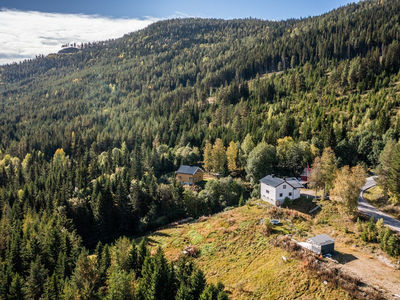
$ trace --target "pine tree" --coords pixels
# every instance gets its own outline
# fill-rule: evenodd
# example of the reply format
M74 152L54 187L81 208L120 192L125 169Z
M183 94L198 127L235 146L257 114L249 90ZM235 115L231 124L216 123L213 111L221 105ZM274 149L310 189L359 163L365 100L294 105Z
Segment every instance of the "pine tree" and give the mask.
M199 300L217 300L218 295L219 291L218 290L215 286L214 284L209 284L204 290L200 296Z
M142 277L139 281L137 290L136 297L140 299L153 300L159 299L172 300L174 299L176 292L176 285L174 273L173 266L168 263L160 247L154 257L147 256L144 262L142 269Z
M127 272L123 270L117 268L110 274L109 278L108 291L107 299L112 300L121 300L134 299L134 291L132 277L134 276L132 272Z
M45 285L45 289L43 299L48 300L55 300L59 299L59 288L58 279L55 272L51 277L50 278L49 276Z
M110 249L108 244L106 244L103 248L103 249L100 260L99 261L99 265L97 266L99 278L99 286L101 287L106 285L107 275L108 269L110 268L111 264L111 256Z
M24 289L25 296L30 299L40 299L43 295L45 284L47 276L47 271L44 266L41 262L41 259L38 255L35 260L31 264L29 274L26 279Z
M203 272L199 269L197 269L192 275L190 279L190 285L191 293L193 297L194 300L196 300L200 299L200 296L203 292L206 286L206 280Z
M23 279L18 273L14 273L16 274L13 274L8 297L4 297L4 299L15 300L19 300L24 298L23 287ZM3 296L2 298L0 293L0 298L3 299ZM54 298L52 299L56 299L58 298Z
M394 139L390 139L386 144L380 155L379 160L379 165L377 169L378 176L377 181L378 185L381 186L384 193L387 197L389 190L389 181L388 183L390 171L393 158L393 154L396 147L396 143Z
M137 270L139 270L139 262L137 246L134 240L132 238L131 250L130 248L129 257L129 261L130 269L134 271L135 273L136 278L140 277L136 274Z
M244 205L244 202L243 193L242 193L239 200L238 206L240 207Z
M393 204L397 204L399 203L400 195L400 185L399 181L400 175L400 144L397 144L394 149L391 162L387 181L388 189L388 194L390 198L390 200Z
M98 289L100 285L100 278L98 270L96 266L96 262L88 257L88 253L84 249L81 253L78 259L72 276L70 280L65 284L64 289L64 293L70 295L67 299L70 297L74 299L91 300L91 299L95 300L100 298L99 291Z
M13 277L13 273L11 270L11 266L10 268L9 263L3 263L0 267L0 299L7 299L9 294L10 287L12 283Z
M139 244L137 248L137 269L135 269L135 273L137 277L141 277L143 276L142 271L143 266L146 258L150 255L145 239L143 238Z
M175 300L194 300L193 296L191 295L190 291L186 285L182 283L179 288L176 295Z

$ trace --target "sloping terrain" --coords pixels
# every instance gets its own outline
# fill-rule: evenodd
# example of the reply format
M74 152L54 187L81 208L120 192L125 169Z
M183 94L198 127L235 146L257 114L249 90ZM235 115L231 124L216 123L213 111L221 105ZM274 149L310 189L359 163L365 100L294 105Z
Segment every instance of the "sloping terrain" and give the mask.
M194 260L205 272L209 282L223 281L233 299L351 299L347 293L339 289L335 289L319 280L317 275L305 268L303 262L295 258L293 254L273 246L271 241L278 236L290 233L294 234L294 238L300 241L305 241L307 237L322 233L327 233L336 239L336 253L334 257L339 260L339 267L358 277L364 282L383 291L390 299L391 293L399 293L397 285L400 281L400 273L392 267L383 263L385 255L375 249L375 254L367 247L352 233L343 234L343 224L351 226L352 222L347 220L339 221L337 213L328 210L313 218L293 210L286 211L288 217L293 223L284 221L283 226L276 226L270 237L263 234L263 226L260 221L268 222L271 215L271 209L253 204L228 211L206 219L154 232L145 237L152 247L161 246L169 258L176 259L182 254L185 245L198 245L201 254ZM328 225L322 219L330 215ZM284 262L282 255L289 260ZM391 261L386 258L386 262Z

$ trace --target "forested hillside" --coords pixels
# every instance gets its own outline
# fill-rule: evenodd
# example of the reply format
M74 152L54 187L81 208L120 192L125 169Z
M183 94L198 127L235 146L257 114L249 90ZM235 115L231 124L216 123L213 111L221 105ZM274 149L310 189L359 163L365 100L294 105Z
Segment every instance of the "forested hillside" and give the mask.
M365 169L378 166L381 152L389 141L400 137L399 91L400 45L400 6L397 0L377 1L372 0L348 5L318 17L282 21L194 19L176 19L158 22L120 39L84 44L78 53L41 55L32 60L0 67L0 299L16 299L18 290L29 298L38 299L53 284L57 297L73 294L72 275L79 271L87 255L82 244L93 250L98 242L110 242L123 235L133 236L183 218L218 212L229 206L234 206L252 193L256 195L258 179L268 173L297 176L328 146L335 151L339 166L361 164ZM173 172L182 164L196 164L210 171L219 172L224 178L209 181L202 190L184 189L174 178ZM264 165L257 165L260 154L266 157ZM105 281L96 288L107 293ZM40 284L29 283L30 279L39 280ZM40 287L33 295L31 289L36 286ZM42 278L32 278L39 272Z

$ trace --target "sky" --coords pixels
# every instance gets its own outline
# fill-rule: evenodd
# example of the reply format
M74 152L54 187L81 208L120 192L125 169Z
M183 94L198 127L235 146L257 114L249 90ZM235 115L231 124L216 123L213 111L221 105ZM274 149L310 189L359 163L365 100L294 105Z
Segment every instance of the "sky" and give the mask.
M200 1L180 0L139 0L70 0L66 1L44 0L0 0L0 65L16 62L35 57L36 55L54 53L61 49L61 44L97 41L120 37L127 33L141 29L156 21L177 17L195 17L228 19L252 17L267 20L278 20L319 15L351 2L346 0L249 0L245 1L231 0L204 0Z

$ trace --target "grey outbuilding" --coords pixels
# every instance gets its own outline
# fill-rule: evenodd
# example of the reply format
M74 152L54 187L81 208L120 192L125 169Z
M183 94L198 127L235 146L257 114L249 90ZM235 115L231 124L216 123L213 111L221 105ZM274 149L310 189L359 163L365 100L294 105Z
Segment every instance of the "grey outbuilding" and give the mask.
M334 242L335 242L331 237L326 234L322 234L308 239L307 243L311 244L312 246L311 250L317 253L317 254L321 254L323 255L329 253L333 253L334 251Z

